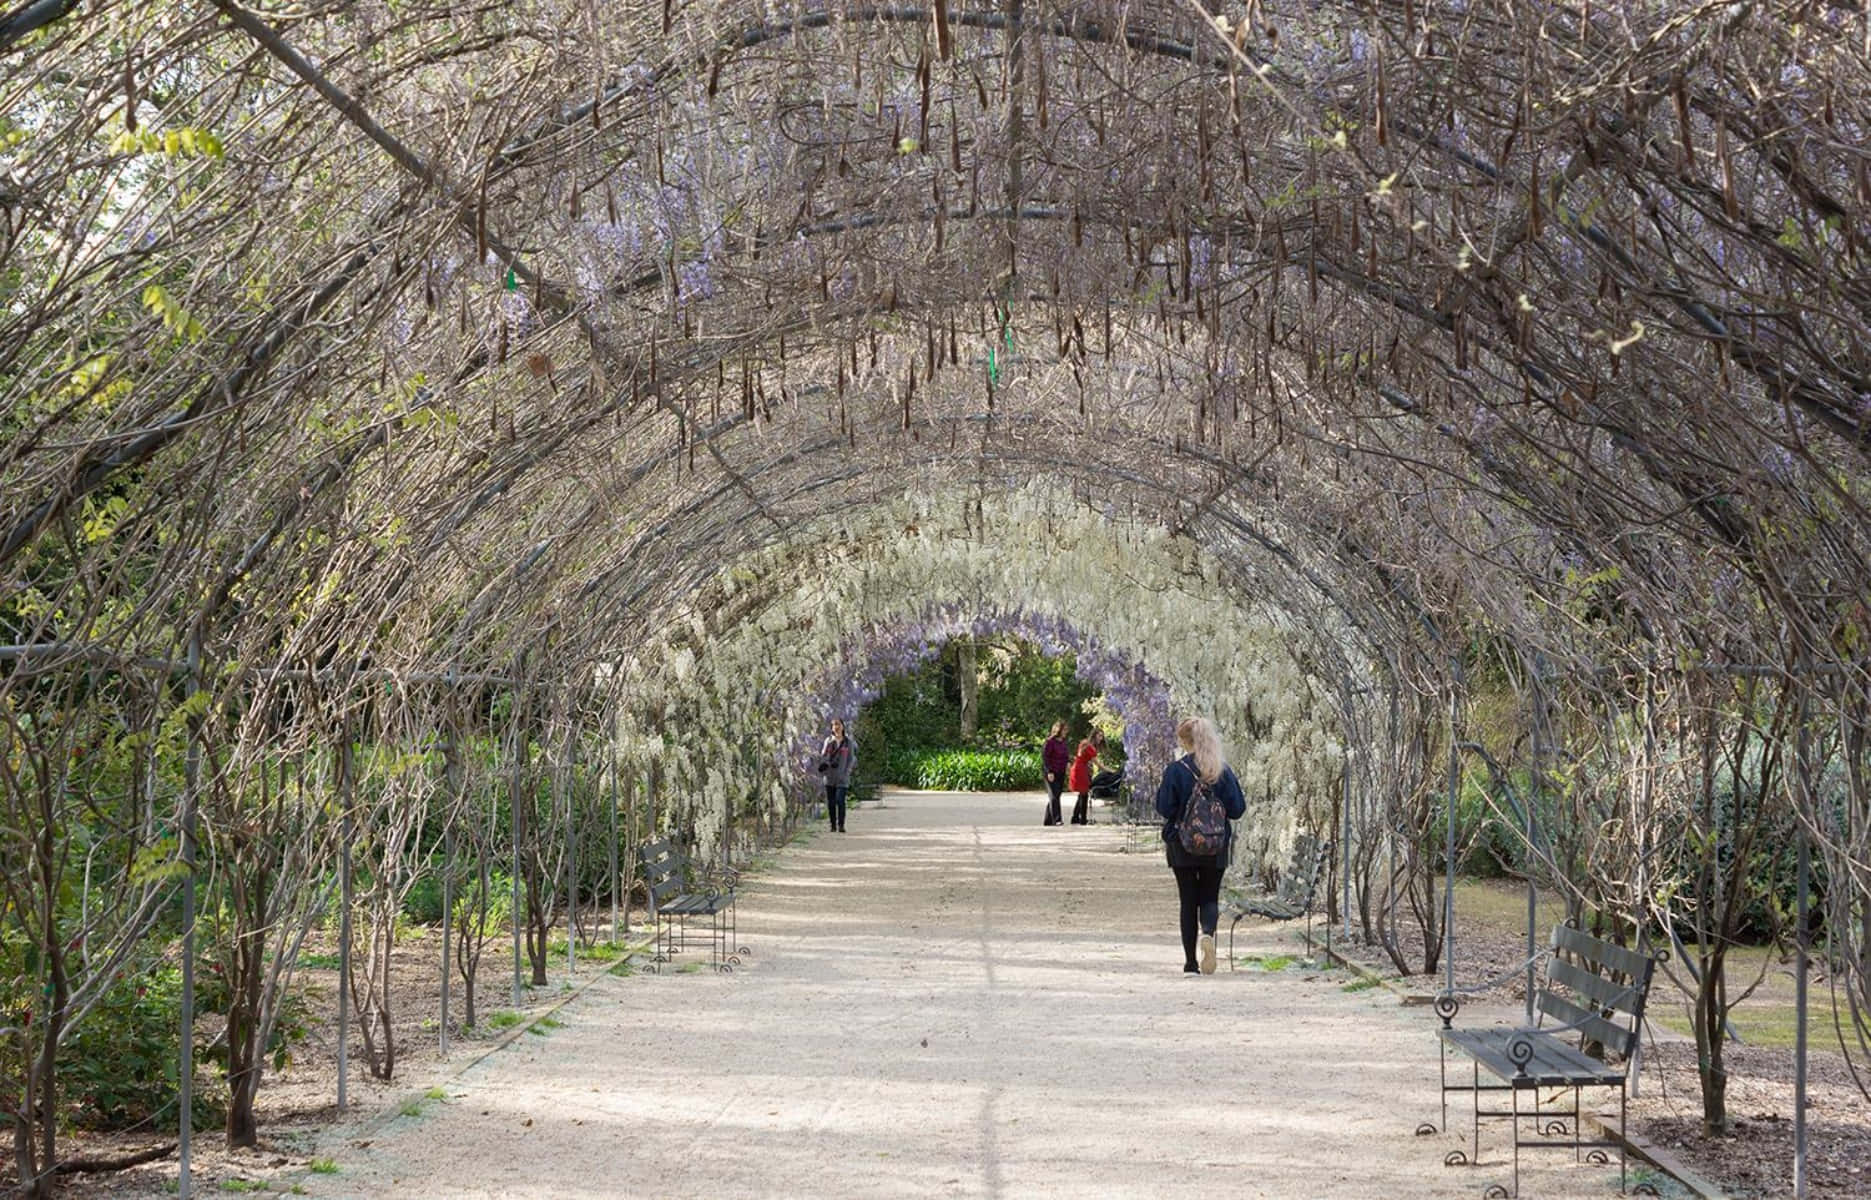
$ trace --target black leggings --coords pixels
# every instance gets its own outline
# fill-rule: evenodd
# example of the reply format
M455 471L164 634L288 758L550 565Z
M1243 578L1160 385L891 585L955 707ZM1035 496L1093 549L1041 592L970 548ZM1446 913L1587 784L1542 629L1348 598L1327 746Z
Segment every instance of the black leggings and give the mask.
M1049 799L1043 817L1042 824L1046 826L1062 824L1060 800L1064 782L1062 777L1056 773L1047 783Z
M830 829L834 831L844 830L848 787L826 784L827 808Z
M1189 865L1173 865L1172 869L1177 882L1180 904L1180 933L1185 955L1185 969L1194 970L1198 965L1196 953L1198 913L1202 932L1213 935L1218 921L1218 899L1224 868L1219 855L1187 860Z
M1071 818L1071 824L1088 824L1088 810L1089 790L1082 790L1078 792L1078 797Z

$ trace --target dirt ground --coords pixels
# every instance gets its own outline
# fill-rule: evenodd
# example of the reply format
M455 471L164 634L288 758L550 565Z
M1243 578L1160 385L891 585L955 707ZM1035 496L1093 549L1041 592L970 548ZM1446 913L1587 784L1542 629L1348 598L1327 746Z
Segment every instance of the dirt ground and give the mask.
M741 938L754 952L733 975L694 970L695 950L669 973L614 976L592 962L527 999L526 1013L562 1006L526 1032L489 1030L489 1014L509 1007L510 962L494 944L482 971L484 1033L435 1054L435 945L416 940L398 956L399 1079L388 1087L367 1080L353 1058L351 1117L336 1121L330 1029L319 1026L287 1072L263 1089L262 1149L229 1156L214 1135L197 1135L195 1191L344 1196L1464 1196L1510 1178L1501 1135L1483 1135L1480 1167L1450 1170L1441 1161L1461 1136L1413 1137L1415 1125L1438 1114L1432 1015L1346 971L1295 958L1293 932L1243 923L1236 971L1185 978L1174 936L1174 885L1153 846L1129 855L1116 828L1039 828L1039 802L1020 797L904 794L852 814L849 834L814 833L750 880L741 897ZM1631 1127L1740 1197L1791 1194L1790 1055L1741 1047L1731 1058L1734 1137L1701 1139L1692 1047L1665 1031L1651 1048ZM1839 1055L1813 1055L1813 1196L1864 1196L1871 1123ZM1616 1173L1548 1154L1523 1161L1522 1189L1536 1196L1615 1195ZM1473 905L1457 960L1464 978L1489 976L1521 956L1517 936ZM82 1197L174 1194L174 1160L71 1186ZM1513 1016L1518 989L1505 986L1463 1017ZM335 973L311 973L313 1002L335 1002ZM1663 1195L1690 1194L1659 1177Z

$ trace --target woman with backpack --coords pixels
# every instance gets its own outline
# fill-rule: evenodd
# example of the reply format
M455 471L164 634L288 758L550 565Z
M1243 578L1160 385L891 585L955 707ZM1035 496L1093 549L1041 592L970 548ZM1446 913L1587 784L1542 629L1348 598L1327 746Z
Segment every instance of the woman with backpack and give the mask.
M1156 797L1156 809L1164 819L1163 835L1168 863L1176 878L1180 902L1180 932L1185 955L1184 973L1212 974L1215 968L1214 936L1219 914L1218 900L1222 876L1228 864L1232 838L1231 822L1245 813L1245 798L1236 776L1225 762L1215 725L1205 718L1190 718L1178 725L1175 735L1184 755L1166 768Z

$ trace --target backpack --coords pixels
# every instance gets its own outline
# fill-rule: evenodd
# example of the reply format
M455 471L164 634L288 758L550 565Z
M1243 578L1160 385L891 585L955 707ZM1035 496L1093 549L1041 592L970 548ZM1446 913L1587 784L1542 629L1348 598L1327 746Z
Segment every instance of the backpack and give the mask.
M1220 855L1226 846L1228 817L1222 803L1210 784L1202 780L1194 769L1194 787L1177 824L1177 836L1182 847L1190 856L1209 857Z

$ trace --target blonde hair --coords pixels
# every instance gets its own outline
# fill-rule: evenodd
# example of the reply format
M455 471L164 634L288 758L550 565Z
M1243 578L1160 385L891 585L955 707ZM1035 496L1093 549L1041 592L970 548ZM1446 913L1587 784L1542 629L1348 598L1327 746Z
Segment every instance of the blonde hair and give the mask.
M1176 735L1179 746L1193 754L1197 773L1205 783L1213 783L1227 767L1216 728L1207 718L1187 718L1177 726Z

